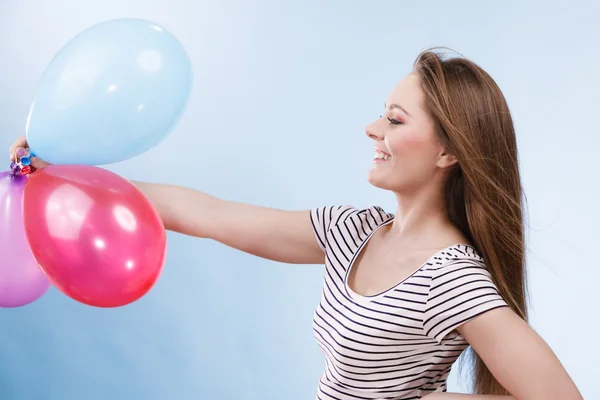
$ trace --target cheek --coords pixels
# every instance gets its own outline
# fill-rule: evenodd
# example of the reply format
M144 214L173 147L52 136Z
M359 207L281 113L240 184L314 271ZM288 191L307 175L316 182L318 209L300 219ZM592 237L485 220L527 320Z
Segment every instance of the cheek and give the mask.
M429 178L435 170L437 155L439 151L438 145L428 136L414 132L402 132L400 135L390 138L389 147L393 160L393 167L397 172L398 179L414 181L415 180L421 181Z
M404 132L397 135L386 137L387 146L393 156L397 158L397 162L405 158L415 156L422 157L427 153L431 153L432 144L429 138L414 132Z

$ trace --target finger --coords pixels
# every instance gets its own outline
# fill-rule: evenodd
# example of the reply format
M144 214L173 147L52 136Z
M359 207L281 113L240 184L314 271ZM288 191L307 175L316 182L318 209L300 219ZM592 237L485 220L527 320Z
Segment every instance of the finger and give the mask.
M16 157L16 152L17 148L24 148L28 147L27 141L25 137L21 136L14 142L10 148L10 157L12 161L15 161Z
M29 155L29 150L22 147L16 147L18 148L14 149L11 155L11 161L17 161L17 160L26 156Z
M25 157L29 155L29 149L22 147L18 147L16 150L16 156L17 158L21 158Z
M21 147L20 139L19 139L13 143L10 147L10 151L11 157L15 155L16 148Z
M19 154L23 154L24 152L24 148L19 146L20 147L11 147L11 153L10 155L11 161L18 161L16 160L20 157Z
M36 169L40 169L50 165L50 164L36 157L31 157L31 166L32 166Z

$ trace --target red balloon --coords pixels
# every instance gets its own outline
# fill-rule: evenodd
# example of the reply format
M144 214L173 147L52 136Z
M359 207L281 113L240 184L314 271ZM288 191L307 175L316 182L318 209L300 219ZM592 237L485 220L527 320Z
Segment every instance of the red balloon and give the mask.
M153 286L161 273L166 257L166 234L161 218L149 201L137 187L114 173L98 167L83 165L52 165L36 171L29 179L25 187L23 197L23 218L28 241L35 258L50 281L66 295L82 303L99 307L117 307L131 303L146 294Z

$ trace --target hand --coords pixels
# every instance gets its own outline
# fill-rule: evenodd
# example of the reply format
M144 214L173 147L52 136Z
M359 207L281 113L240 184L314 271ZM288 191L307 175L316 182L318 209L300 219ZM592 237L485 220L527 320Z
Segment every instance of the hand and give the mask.
M28 145L27 141L25 137L20 137L14 142L10 148L10 161L17 161L17 153L19 149L23 149L24 151L23 155L29 155ZM36 157L31 157L31 166L35 168L35 169L39 169L48 166L50 164Z

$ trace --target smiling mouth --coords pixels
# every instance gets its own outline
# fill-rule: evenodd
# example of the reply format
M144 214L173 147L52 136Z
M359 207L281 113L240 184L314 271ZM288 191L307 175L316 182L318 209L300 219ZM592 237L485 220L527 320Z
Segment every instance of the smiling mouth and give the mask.
M388 154L376 148L375 149L375 153L374 160L377 161L388 161L390 158L391 160L391 155Z

